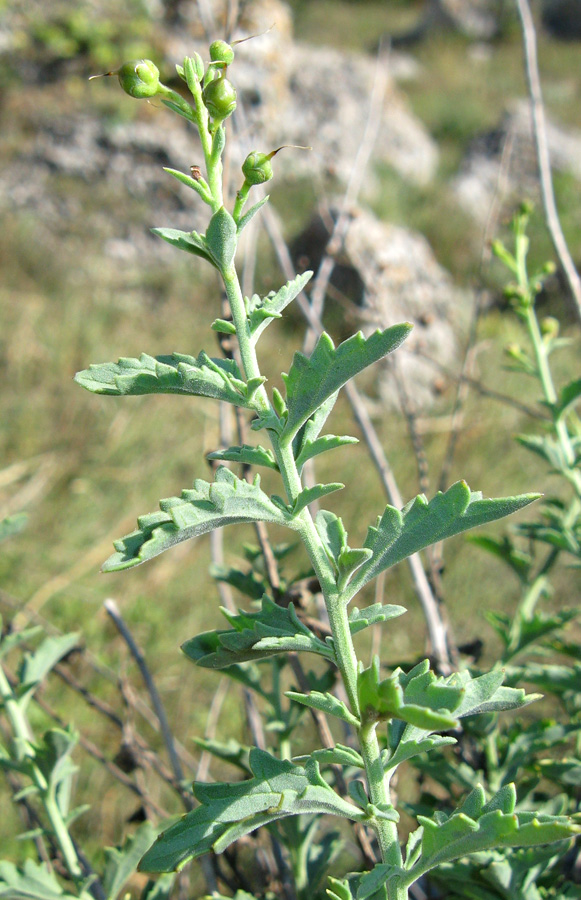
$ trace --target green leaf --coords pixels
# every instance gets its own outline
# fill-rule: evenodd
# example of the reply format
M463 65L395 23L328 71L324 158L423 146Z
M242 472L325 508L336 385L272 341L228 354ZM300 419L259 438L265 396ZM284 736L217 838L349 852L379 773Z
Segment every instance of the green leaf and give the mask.
M307 707L316 709L333 716L342 719L354 728L360 728L360 721L353 715L344 703L328 692L324 693L312 690L309 694L305 694L293 691L288 691L284 693L288 698Z
M93 393L114 396L123 396L159 393L180 394L208 397L253 409L252 393L243 379L237 364L234 360L208 357L203 350L197 358L177 353L156 357L143 354L138 358L122 358L116 363L94 364L74 376L76 382Z
M305 651L316 653L332 661L335 656L330 645L321 641L298 619L292 603L287 607L280 607L264 594L260 610L252 613L240 611L235 615L222 608L223 614L232 626L230 630L205 632L196 636L182 645L183 652L200 667L221 669L237 663L266 658L278 653Z
M230 738L226 742L218 741L214 739L196 738L195 736L194 743L199 747L213 756L232 765L237 767L246 773L250 773L250 752L252 748L249 746L240 744L237 740Z
M558 417L560 417L572 407L581 397L581 378L579 378L570 382L562 388L559 397L558 403L556 404L555 411Z
M385 772L389 771L395 768L403 762L417 756L445 746L454 744L457 742L455 738L447 736L437 736L435 737L428 737L421 740L401 740L398 745L394 753L390 756L386 750L382 758Z
M236 335L236 327L232 321L218 318L211 323L211 329L219 333L222 333L230 335Z
M256 214L269 200L269 195L267 195L264 197L251 207L247 211L238 221L237 230L238 236Z
M246 302L247 312L250 330L254 344L262 332L274 318L280 318L282 312L296 297L304 288L313 275L313 271L308 271L289 281L276 292L272 292L262 299L256 294Z
M449 679L442 677L438 678L432 671L422 672L409 680L400 669L396 669L388 678L381 680L379 658L375 656L370 668L364 669L359 673L357 682L359 701L363 718L377 720L377 718L402 720L423 731L449 730L458 726L456 715L451 715L459 705L464 693L462 687L450 683Z
M370 558L372 554L371 550L364 548L353 548L345 547L341 552L337 560L337 564L339 576L337 583L338 588L340 591L344 590L353 574Z
M194 793L201 805L163 832L141 861L140 868L145 871L170 871L211 850L220 853L237 840L261 826L290 815L315 814L333 814L356 821L363 821L365 814L337 795L321 777L316 761L309 761L304 768L285 760L280 760L254 747L250 755L250 765L254 777L246 781L235 783L194 784Z
M19 668L20 695L19 703L24 711L36 689L46 676L62 658L72 651L79 643L79 634L72 633L63 635L46 637L35 651L25 654Z
M77 895L66 892L57 879L54 873L43 864L38 864L29 858L20 869L10 862L6 861L0 861L0 898L6 898L6 900L77 900Z
M334 747L315 750L309 755L294 757L293 761L297 763L302 763L307 761L311 757L317 761L320 765L338 765L364 769L364 764L361 755L353 748L337 743Z
M76 768L72 762L70 756L78 741L78 735L70 727L66 729L55 728L48 731L43 735L42 740L34 745L34 760L36 765L40 770L56 799L61 814L64 818L68 815L71 790L72 785L71 780Z
M329 510L320 510L317 514L315 522L317 530L330 560L335 564L342 551L347 547L347 534L342 519Z
M514 545L508 536L504 536L500 539L486 535L470 535L467 539L473 544L501 559L509 565L522 583L526 583L532 564L532 560L530 555Z
M138 530L113 543L117 552L104 563L102 570L106 572L118 571L138 565L158 555L176 544L230 524L264 521L293 528L293 520L276 506L260 488L260 480L258 474L251 484L237 477L224 466L217 470L214 483L196 480L193 489L183 491L181 497L173 497L160 501L160 511L142 516L138 519Z
M179 181L194 190L208 202L211 202L211 195L204 182L201 182L186 174L172 168L164 167L164 171L171 175Z
M510 847L524 847L541 845L569 839L581 832L581 827L565 816L553 816L528 812L514 813L514 792L512 810L507 788L513 787L508 785L501 789L505 796L501 798L497 795L473 818L460 811L443 821L418 816L418 820L423 828L421 856L412 870L423 873L446 861L450 861L483 850Z
M284 376L289 414L282 436L292 439L299 429L324 401L332 396L353 377L397 348L409 334L412 326L406 323L382 331L378 330L366 339L361 331L336 347L328 334L322 333L310 358L299 352L295 353L288 375Z
M305 507L314 502L329 494L342 489L346 486L341 483L331 483L329 484L319 484L303 489L297 497L292 508L292 515L297 516Z
M231 567L225 567L212 565L210 568L210 575L217 581L229 584L238 590L238 591L254 600L261 600L265 592L265 579L252 570L248 571L244 571Z
M166 98L161 98L162 102L165 106L185 119L190 122L194 121L194 115L193 110L189 114L187 109L170 100Z
M334 435L325 435L313 441L306 440L302 443L301 450L296 460L297 467L300 471L307 460L328 451L359 442L357 438L347 435L340 436Z
M152 844L157 834L157 830L149 823L145 821L137 830L134 835L127 838L122 848L106 848L104 852L106 860L103 877L103 888L105 892L106 900L117 900L130 877L136 872L140 859Z
M516 441L529 450L542 458L551 466L553 470L560 472L565 472L569 470L569 464L561 446L557 439L550 436L532 435L516 435Z
M421 828L410 837L411 857L402 868L396 865L380 864L361 879L357 896L358 900L364 900L389 883L394 896L396 885L400 890L408 887L424 874L442 864L482 851L520 847L532 847L570 839L581 832L581 827L568 817L529 812L514 812L515 794L514 785L504 785L487 804L481 786L472 792L461 807L448 817L444 812L437 812L433 818L418 816ZM421 854L417 855L421 842Z
M435 706L439 703L449 709L454 697L454 693L449 694L449 702L446 698L446 688L452 688L458 698L458 704L450 710L456 719L479 714L510 709L519 709L536 699L538 695L526 695L524 691L501 686L505 674L500 668L474 679L467 669L435 680L429 669L429 660L415 666L407 675L397 668L394 674L403 690L404 704L412 703ZM388 742L389 754L384 754L384 763L390 767L416 754L410 752L416 744L423 743L432 732L439 729L426 724L420 725L395 719L388 724ZM438 744L426 745L423 749L428 750L435 749Z
M170 228L152 228L152 233L160 237L171 245L202 258L216 266L216 262L209 253L205 238L194 231L189 233Z
M407 611L405 607L394 605L377 603L360 610L356 607L353 607L349 616L349 624L352 635L370 626L384 622L404 614Z
M260 446L251 446L245 444L241 446L234 446L207 454L207 459L212 460L222 460L235 462L244 465L256 466L258 465L267 467L278 471L278 466L271 450Z
M212 217L207 228L205 240L207 248L217 267L223 272L231 266L235 256L237 241L237 229L235 221L225 208L221 207Z
M474 527L499 519L520 509L537 499L539 495L530 494L498 499L483 499L481 492L472 492L463 480L453 485L444 493L438 492L430 502L424 495L419 495L400 511L389 505L375 527L369 527L364 546L372 550L374 556L362 568L351 584L349 590L349 597L353 596L366 584L381 572L426 547Z

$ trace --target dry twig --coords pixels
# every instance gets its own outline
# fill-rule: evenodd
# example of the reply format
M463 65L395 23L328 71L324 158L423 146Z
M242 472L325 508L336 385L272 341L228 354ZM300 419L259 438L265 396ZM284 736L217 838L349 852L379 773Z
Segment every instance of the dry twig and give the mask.
M540 186L547 227L556 253L566 278L574 302L577 315L581 320L581 279L569 251L561 226L557 209L552 179L544 109L538 63L535 25L528 0L516 0L519 16L521 21L524 49L526 74L532 111L533 130L539 173Z

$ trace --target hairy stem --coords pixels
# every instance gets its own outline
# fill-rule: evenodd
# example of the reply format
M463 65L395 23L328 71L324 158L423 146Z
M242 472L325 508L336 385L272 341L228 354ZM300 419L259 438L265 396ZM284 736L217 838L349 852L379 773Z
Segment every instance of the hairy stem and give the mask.
M359 718L360 714L357 692L358 663L349 625L345 600L338 591L333 566L329 560L309 510L304 508L297 517L301 524L301 534L311 562L319 580L327 609L332 632L336 660L347 694L353 714ZM233 265L222 274L238 338L241 360L246 379L261 377L260 367L251 337L243 299L236 269ZM359 735L371 802L375 804L389 804L389 795L384 775L375 729L366 728L360 730ZM294 456L291 441L281 441L276 432L268 431L289 502L294 501L303 488ZM394 849L400 854L396 824L379 818L373 826L377 834L383 860L393 857ZM272 407L265 390L261 385L256 395L261 410L266 411Z

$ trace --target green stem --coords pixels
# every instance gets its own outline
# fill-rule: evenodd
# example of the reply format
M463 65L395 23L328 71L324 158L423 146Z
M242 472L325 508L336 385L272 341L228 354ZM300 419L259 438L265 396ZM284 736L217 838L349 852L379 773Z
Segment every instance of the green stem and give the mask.
M235 204L233 210L233 217L236 223L238 223L244 206L247 200L251 185L245 180L242 186L237 193Z
M61 850L67 869L74 883L79 883L83 876L82 869L75 847L62 816L50 784L34 761L34 752L31 746L33 739L31 728L21 706L16 697L2 667L0 665L0 696L13 733L16 760L21 763L28 759L29 763L28 773L38 791L53 832Z
M297 518L308 554L321 586L332 632L336 660L353 714L360 719L357 691L358 664L347 615L347 603L338 590L334 569L328 557L309 510L304 508ZM237 273L234 264L222 274L238 339L242 365L246 379L262 376L251 335ZM389 793L383 769L375 728L364 726L359 733L371 801L375 804L389 804ZM291 441L281 441L276 432L268 431L289 502L293 502L303 487L294 456ZM396 824L380 818L374 824L383 860L401 858ZM259 408L264 412L272 408L265 389L261 386L256 395Z

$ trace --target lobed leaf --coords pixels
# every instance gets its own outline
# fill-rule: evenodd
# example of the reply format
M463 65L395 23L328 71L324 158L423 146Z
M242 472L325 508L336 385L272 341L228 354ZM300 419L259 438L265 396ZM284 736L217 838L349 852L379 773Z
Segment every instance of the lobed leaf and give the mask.
M505 785L487 802L481 785L472 791L459 809L449 816L439 811L432 818L417 816L421 827L411 835L408 844L408 856L403 867L382 863L361 878L356 900L365 900L389 882L392 889L408 887L424 874L442 864L482 851L520 847L532 847L567 840L581 832L581 826L568 817L529 812L514 812L516 793L513 785Z
M253 393L243 379L237 364L234 360L208 357L203 350L197 358L177 353L164 356L152 357L144 353L138 358L122 358L116 363L93 364L87 369L77 373L74 381L93 393L115 396L122 396L162 393L202 396L225 401L238 406L253 408L252 397Z
M282 312L298 295L304 288L313 275L313 271L307 271L288 282L276 292L272 292L263 299L256 295L246 301L246 305L250 331L254 343L273 318L280 318ZM243 226L239 225L239 229Z
M187 814L161 834L141 861L140 868L145 871L158 872L170 871L211 850L221 853L235 841L259 827L290 815L315 814L333 814L356 821L362 821L366 815L339 796L321 777L317 763L311 760L303 768L285 760L279 760L265 751L253 748L250 754L251 779L235 783L194 784L194 793L201 805Z
M504 671L499 669L475 678L466 670L436 679L429 670L429 661L425 660L405 675L399 668L394 672L392 678L396 676L403 691L404 703L412 702L435 706L439 703L452 711L455 719L490 712L520 708L537 699L538 695L526 695L524 690L503 687ZM423 742L433 731L442 730L425 723L423 727L411 721L407 723L396 718L388 726L388 747L390 755L383 761L390 766L410 757L410 751L415 743ZM445 688L451 688L453 692L449 696L450 704L446 699ZM454 695L458 698L457 705L450 707ZM426 746L425 750L434 749L437 745Z
M237 616L224 609L221 610L233 628L229 630L204 632L181 645L183 652L200 667L221 669L237 663L266 658L278 653L305 651L316 653L334 662L334 653L329 644L319 640L298 618L292 604L287 607L280 607L265 594L259 611L251 613L239 611Z
M106 572L120 571L143 563L177 544L226 525L262 521L293 527L293 520L278 507L270 499L260 488L260 480L258 474L252 484L238 478L229 470L222 466L217 470L214 483L196 480L193 489L183 491L180 497L173 497L160 501L160 511L142 516L138 519L138 529L114 543L116 551L103 565L102 570Z
M283 431L283 438L292 439L300 428L319 407L353 377L397 348L409 334L412 325L404 323L373 334L366 339L361 331L336 347L328 334L322 333L310 358L299 352L295 353L288 375L283 376L286 388L288 411L288 419Z
M372 550L373 556L361 569L350 585L349 597L353 596L366 584L381 572L426 547L467 530L503 517L517 511L539 497L536 493L497 499L483 499L481 492L472 492L463 480L453 485L444 493L440 492L430 501L423 495L418 495L400 511L389 504L375 526L369 527L364 546Z

